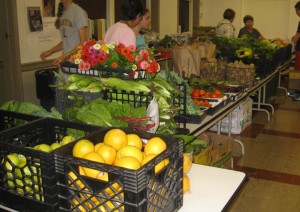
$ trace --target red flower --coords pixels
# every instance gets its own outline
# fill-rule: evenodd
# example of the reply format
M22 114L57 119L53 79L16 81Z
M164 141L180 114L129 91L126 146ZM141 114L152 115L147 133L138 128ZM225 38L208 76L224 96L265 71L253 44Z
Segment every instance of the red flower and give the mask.
M126 56L127 60L131 62L134 62L135 58L133 54L130 54Z
M131 52L129 48L125 47L121 49L121 54L124 56L126 56L130 54Z
M117 68L118 66L117 62L113 62L111 65L112 68Z

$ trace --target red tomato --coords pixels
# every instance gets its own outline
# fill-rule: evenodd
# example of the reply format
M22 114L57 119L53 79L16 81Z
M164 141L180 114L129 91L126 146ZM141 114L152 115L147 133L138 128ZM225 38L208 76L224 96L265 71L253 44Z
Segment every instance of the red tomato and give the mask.
M206 93L206 91L201 89L199 92L201 96L204 96Z
M198 89L193 89L192 94L191 92L191 97L194 98L198 98L202 95L200 95L200 90Z
M214 93L213 93L209 95L211 96L209 97L214 98L218 98L218 95Z
M215 94L220 95L222 94L220 90L216 89L214 91Z

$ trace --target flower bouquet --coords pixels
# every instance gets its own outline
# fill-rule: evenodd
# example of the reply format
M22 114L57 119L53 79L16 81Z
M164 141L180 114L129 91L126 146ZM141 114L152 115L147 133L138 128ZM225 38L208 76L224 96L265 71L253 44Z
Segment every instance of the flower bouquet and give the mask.
M83 44L82 46L78 46L71 55L69 63L74 67L78 67L79 73L84 74L91 75L90 70L95 71L92 75L99 75L102 77L118 77L130 79L147 78L145 77L149 76L153 77L160 69L160 65L154 60L154 55L152 49L143 49L139 51L136 51L135 46L126 46L122 44L111 43L109 44L105 43L101 40L97 40L91 39ZM62 64L63 67L65 64Z

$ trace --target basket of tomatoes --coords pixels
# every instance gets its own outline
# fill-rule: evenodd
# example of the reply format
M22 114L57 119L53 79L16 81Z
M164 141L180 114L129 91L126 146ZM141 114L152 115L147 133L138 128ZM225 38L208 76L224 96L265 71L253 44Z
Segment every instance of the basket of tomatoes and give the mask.
M217 89L213 89L208 91L203 89L194 88L192 91L191 96L194 102L199 106L208 108L207 114L211 115L217 111L219 109L226 104L228 98L227 97L227 96L222 93L221 90Z

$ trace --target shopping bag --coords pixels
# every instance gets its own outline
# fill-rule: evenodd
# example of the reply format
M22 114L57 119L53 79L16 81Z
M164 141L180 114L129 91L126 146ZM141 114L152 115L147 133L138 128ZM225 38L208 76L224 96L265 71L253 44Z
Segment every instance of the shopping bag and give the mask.
M200 70L201 52L199 48L198 49L198 44L194 44L196 45L175 46L172 47L172 58L174 70L179 74L179 76L189 77L192 75L200 76Z

